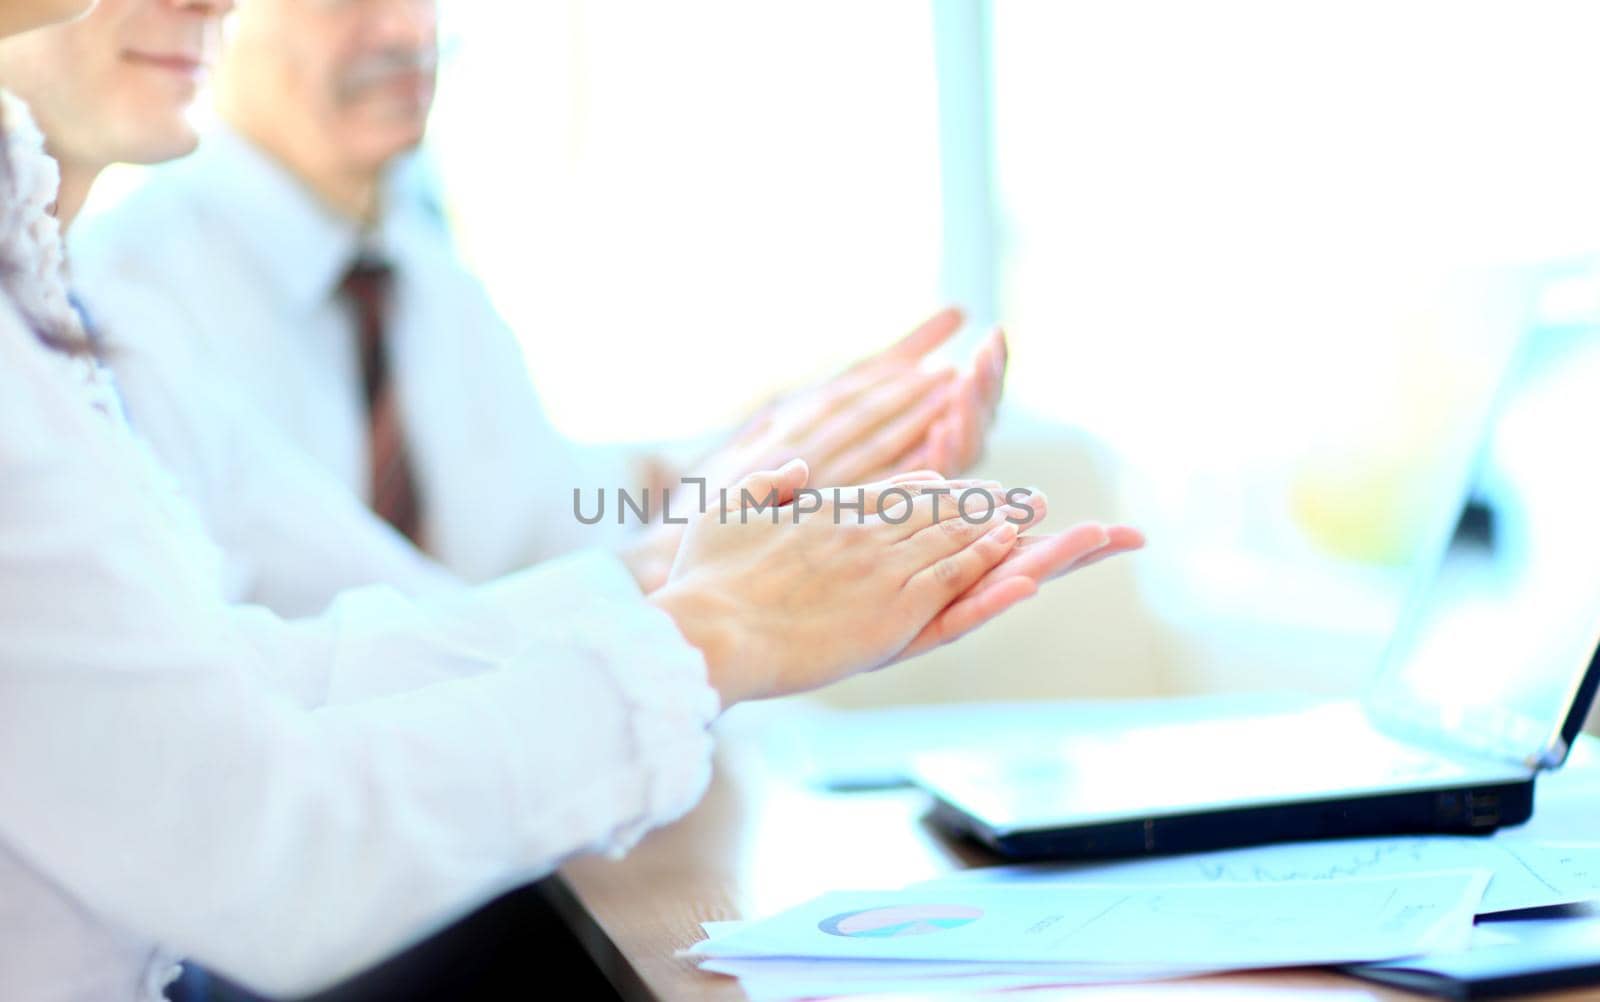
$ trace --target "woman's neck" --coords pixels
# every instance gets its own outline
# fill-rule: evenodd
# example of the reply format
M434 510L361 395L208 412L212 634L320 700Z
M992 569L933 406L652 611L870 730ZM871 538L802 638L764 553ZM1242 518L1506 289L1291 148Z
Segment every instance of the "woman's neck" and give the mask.
M63 232L67 230L86 202L95 180L103 169L103 165L91 165L58 159L60 171L60 182L56 208L56 216Z

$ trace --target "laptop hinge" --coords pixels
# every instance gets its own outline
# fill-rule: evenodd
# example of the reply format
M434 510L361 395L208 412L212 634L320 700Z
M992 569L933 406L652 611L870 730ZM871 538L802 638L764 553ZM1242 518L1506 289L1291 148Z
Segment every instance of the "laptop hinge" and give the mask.
M1563 737L1557 737L1553 742L1532 764L1534 768L1541 770L1550 770L1559 768L1565 761L1570 749L1569 743Z

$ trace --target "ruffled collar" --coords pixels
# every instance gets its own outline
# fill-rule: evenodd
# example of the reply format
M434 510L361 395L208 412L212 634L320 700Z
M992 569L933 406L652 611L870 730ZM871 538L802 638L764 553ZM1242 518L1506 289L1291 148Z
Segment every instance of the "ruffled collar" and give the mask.
M0 91L0 113L3 117L5 169L9 174L9 197L0 200L0 259L6 266L0 270L0 287L27 319L76 341L85 337L81 319L69 300L64 244L59 223L54 213L60 178L58 163L45 151L45 140L25 103L9 92Z

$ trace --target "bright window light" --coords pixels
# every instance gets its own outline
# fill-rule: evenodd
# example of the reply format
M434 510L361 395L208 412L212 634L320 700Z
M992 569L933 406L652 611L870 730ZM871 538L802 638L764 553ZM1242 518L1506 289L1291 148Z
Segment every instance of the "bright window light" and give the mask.
M450 41L432 138L461 247L525 345L534 378L557 425L580 441L622 441L694 435L735 419L783 385L828 371L903 332L939 305L940 219L937 106L929 7L925 0L785 6L719 0L686 4L561 2L445 5Z
M1600 243L1600 132L1589 126L1600 106L1600 64L1590 51L1600 32L1600 7L1580 2L1498 5L1420 2L1031 2L993 3L995 177L999 204L1001 309L1016 346L1010 400L1107 441L1128 467L1134 513L1161 542L1144 559L1152 580L1174 592L1170 607L1195 618L1350 621L1351 598L1400 573L1437 506L1417 502L1415 457L1428 455L1474 406L1495 351L1494 312L1524 290L1529 264L1577 255ZM1343 573L1358 579L1348 594L1327 589ZM1393 611L1392 595L1373 606L1376 621ZM1514 334L1524 318L1504 318L1499 336Z

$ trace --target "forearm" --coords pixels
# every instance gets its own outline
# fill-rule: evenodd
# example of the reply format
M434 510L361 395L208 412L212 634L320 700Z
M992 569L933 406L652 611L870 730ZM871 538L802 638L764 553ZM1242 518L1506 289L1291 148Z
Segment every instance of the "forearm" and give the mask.
M30 767L0 772L0 823L8 842L87 907L262 990L284 994L309 991L360 969L509 886L539 876L576 851L622 850L651 826L676 818L697 799L709 774L708 722L718 706L698 657L661 613L642 609L626 620L607 613L565 625L502 670L309 713L263 689L253 675L228 661L238 653L179 644L133 660L119 657L101 678L84 675L92 650L75 651L71 685L60 671L7 672L0 682L0 755Z

